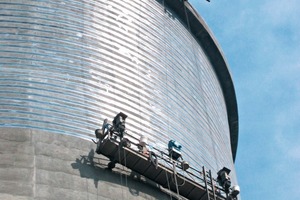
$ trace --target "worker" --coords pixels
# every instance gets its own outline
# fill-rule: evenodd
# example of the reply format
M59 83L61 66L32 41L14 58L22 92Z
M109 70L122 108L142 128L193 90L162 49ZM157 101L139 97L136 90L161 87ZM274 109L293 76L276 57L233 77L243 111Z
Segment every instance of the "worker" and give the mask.
M108 135L109 132L110 132L111 126L108 122L108 119L104 119L104 121L102 127L102 131L103 137L102 138L103 140L105 136L106 136L107 134L109 139L111 136L111 134Z
M128 116L121 112L114 118L113 123L113 129L114 129L113 131L118 134L118 136L122 139L124 135L125 129L125 120L127 117Z

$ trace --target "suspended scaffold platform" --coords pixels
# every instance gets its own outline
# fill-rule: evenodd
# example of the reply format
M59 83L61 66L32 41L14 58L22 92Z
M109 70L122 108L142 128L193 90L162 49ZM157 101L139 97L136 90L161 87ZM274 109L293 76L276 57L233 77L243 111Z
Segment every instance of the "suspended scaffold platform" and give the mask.
M169 155L157 149L155 149L147 154L145 154L135 149L139 144L134 143L128 139L128 134L126 134L126 139L121 140L115 137L111 137L98 141L98 146L96 152L105 156L111 160L108 167L113 168L116 162L130 169L155 182L163 187L172 191L179 196L192 200L226 200L226 194L222 188L218 186L216 180L212 178L211 171L206 171L203 166L201 172L191 167L187 170L182 166L182 162L171 159ZM132 141L137 140L135 137Z

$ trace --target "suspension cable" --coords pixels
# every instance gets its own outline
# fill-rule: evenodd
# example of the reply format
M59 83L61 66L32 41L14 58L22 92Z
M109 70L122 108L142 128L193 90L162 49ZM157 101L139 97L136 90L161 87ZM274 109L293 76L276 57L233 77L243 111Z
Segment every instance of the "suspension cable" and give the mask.
M124 160L124 165L126 169L126 173L127 171L127 162L126 153L124 148L123 146L123 150L124 154L123 152ZM125 175L125 185L127 189L127 172Z
M119 162L121 165L121 140L118 146L118 152ZM120 172L120 176L121 186L123 185L122 174L123 172ZM124 198L124 194L123 187L122 188L122 198ZM123 171L124 171L124 165L123 167Z
M170 183L166 170L164 170L165 172L166 177L167 181L168 189L169 189L170 199L172 200L172 196L170 187ZM161 155L163 158L163 153L161 152L162 155ZM165 162L166 162L166 161L165 160Z
M165 172L167 180L168 187L170 196L170 199L172 200L172 195L170 186L170 182L166 171ZM164 37L166 37L166 29L165 20L167 19L163 19L163 27ZM165 16L166 11L165 0L163 0L162 2L163 4L164 14ZM167 75L168 70L166 73L166 83L168 87L168 73ZM165 52L167 51L163 51L163 58L166 59L166 55ZM169 135L169 117L168 120L168 127L167 132ZM165 45L165 49L166 47L166 43L164 43ZM168 97L168 92L167 94L167 99ZM163 158L163 153L162 156Z
M179 199L179 190L177 182L177 178L176 165L175 161L173 161L173 175L175 180L175 184L176 188L177 196Z

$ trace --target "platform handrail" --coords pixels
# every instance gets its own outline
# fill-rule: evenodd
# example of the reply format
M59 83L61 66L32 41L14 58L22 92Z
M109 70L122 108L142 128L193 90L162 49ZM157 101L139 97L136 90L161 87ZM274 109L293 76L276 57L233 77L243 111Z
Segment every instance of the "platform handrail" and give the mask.
M184 179L186 179L193 182L198 184L205 188L207 188L208 192L212 193L212 195L216 191L218 191L218 196L222 198L226 199L226 195L225 191L221 186L213 184L217 182L217 180L209 176L212 174L208 172L210 171L205 171L205 173L191 166L186 170L184 171L181 167L181 162L176 160L171 159L167 153L153 146L147 145L150 153L150 151L151 151L155 153L155 154L158 159L159 164L164 166L172 170L174 161L177 169L179 169L177 172L177 176L179 176ZM139 146L139 142L138 144L139 139L136 137L130 134L126 131L123 138L125 138L129 140L131 144L137 147ZM128 148L130 149L136 153L145 157L148 157L137 150L138 148L135 149L131 147ZM117 143L119 143L122 141L118 141L118 138L110 137L106 139L108 139ZM170 166L166 166L166 164L161 164L163 163L159 160L162 160ZM207 183L204 183L206 179ZM210 180L212 181L207 181Z

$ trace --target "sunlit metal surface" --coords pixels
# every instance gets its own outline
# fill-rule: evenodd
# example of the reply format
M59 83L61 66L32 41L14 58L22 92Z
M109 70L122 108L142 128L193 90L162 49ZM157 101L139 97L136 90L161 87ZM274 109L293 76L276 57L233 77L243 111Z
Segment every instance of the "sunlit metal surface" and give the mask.
M168 140L175 139L183 145L183 158L199 169L202 165L215 172L224 166L234 170L230 145L230 136L225 102L220 84L208 58L199 44L173 12L155 0L144 0L52 1L0 1L0 127L20 127L47 130L51 132L72 135L86 139L93 137L95 129L100 127L104 118L112 119L120 111L128 115L127 124L128 131L137 135L147 134L150 143L158 148L166 148Z

